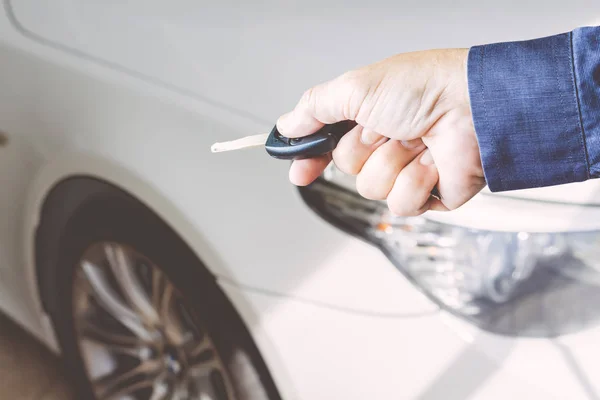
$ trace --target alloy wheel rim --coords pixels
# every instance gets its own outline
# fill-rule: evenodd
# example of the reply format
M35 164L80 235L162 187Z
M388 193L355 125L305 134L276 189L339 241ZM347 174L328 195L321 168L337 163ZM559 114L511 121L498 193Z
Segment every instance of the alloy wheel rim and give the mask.
M89 379L96 397L100 400L235 400L233 388L223 363L212 340L194 310L161 270L144 256L128 246L113 242L99 242L89 247L84 253L75 272L74 286L73 311L77 341Z

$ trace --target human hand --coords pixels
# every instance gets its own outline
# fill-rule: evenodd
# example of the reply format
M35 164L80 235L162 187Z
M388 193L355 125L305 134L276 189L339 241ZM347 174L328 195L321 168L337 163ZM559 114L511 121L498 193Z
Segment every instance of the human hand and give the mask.
M307 90L293 111L280 117L276 125L281 134L287 137L301 137L315 132L324 125L344 120L354 120L358 125L342 138L331 155L313 159L294 161L289 172L291 182L300 186L308 185L320 175L332 159L341 171L357 176L356 182L357 190L363 197L375 200L386 200L391 211L402 216L418 215L428 210L451 210L459 207L486 186L472 119L468 92L466 66L468 49L447 49L401 54L348 73ZM441 200L429 195L437 184Z

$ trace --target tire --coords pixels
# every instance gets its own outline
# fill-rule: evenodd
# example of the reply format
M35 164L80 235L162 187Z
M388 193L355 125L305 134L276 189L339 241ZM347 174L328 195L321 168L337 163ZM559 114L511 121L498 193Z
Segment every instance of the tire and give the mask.
M44 304L51 317L67 370L71 375L78 394L77 399L96 399L94 385L86 367L85 356L80 343L81 336L74 298L79 292L78 276L82 274L82 257L94 246L106 246L111 243L139 254L161 272L181 296L182 301L191 307L195 317L210 340L223 368L223 378L229 385L236 400L276 400L280 399L274 383L245 325L212 276L189 248L161 219L132 197L102 182L89 180L84 191L59 190L52 194L47 202L38 233L38 260L40 288ZM139 394L134 399L145 399L145 393ZM69 216L64 214L68 208Z

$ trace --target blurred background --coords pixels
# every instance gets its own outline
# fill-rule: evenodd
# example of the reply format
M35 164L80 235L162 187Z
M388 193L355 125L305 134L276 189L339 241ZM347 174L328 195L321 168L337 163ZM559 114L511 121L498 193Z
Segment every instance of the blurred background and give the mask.
M2 387L0 393L0 398L4 399L27 400L75 400L73 392L64 373L62 364L58 358L20 327L0 313L0 376L2 380Z

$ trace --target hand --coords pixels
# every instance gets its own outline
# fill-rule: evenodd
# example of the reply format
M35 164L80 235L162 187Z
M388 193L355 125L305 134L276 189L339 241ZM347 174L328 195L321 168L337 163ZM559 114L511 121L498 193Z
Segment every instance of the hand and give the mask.
M455 210L486 186L471 114L466 71L467 49L448 49L401 54L348 73L306 91L293 111L280 117L277 126L282 135L289 137L305 136L315 132L325 124L346 120L356 121L357 126L342 138L332 155L314 159L293 161L290 171L290 182L301 186L309 184L320 175L332 159L341 171L357 176L357 190L365 199L386 200L391 211L402 216L418 215L428 210ZM430 193L436 184L442 200L431 197Z

